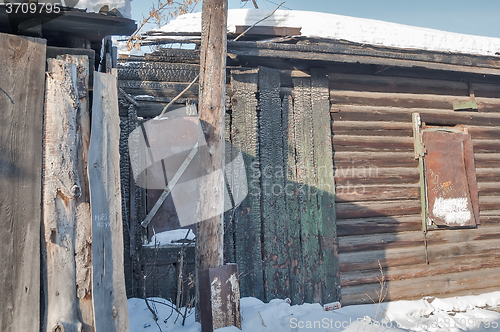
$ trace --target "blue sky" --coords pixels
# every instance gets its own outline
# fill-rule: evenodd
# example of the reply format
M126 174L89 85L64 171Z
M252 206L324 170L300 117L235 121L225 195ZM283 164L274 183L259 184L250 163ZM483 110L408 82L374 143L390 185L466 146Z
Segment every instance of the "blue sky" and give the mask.
M356 17L367 18L416 26L437 29L447 31L500 38L500 0L480 0L476 1L452 0L384 0L380 1L370 0L285 0L284 9L316 11ZM158 0L132 0L132 18L140 22L143 16L146 16L152 4L156 4ZM252 1L244 2L237 0L228 0L228 8L253 8ZM273 9L282 1L278 0L256 0L258 5L262 9ZM194 10L201 11L201 3Z

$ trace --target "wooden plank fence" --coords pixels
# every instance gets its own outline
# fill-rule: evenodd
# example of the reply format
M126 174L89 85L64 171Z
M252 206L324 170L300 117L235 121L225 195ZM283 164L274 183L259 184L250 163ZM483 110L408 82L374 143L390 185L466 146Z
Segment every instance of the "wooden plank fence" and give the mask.
M0 268L0 297L2 301L2 310L0 314L0 331L40 331L40 224L42 215L41 202L42 134L46 47L45 40L35 38L14 36L0 33L0 66L2 73L0 77L0 109L3 117L0 127L0 252L2 258L2 268Z

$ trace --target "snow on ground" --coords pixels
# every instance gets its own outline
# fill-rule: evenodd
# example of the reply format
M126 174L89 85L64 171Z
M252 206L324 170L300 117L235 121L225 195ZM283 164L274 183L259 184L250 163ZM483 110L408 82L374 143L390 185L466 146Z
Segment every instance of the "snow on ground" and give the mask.
M156 242L156 246L177 244L178 245L182 245L182 240L186 237L186 233L188 232L187 240L195 240L195 234L189 229L175 229L177 230L166 231L154 234L151 239L150 243L146 246L155 246Z
M247 332L262 332L273 331L277 332L308 331L384 332L397 331L439 331L456 332L469 331L473 332L486 331L500 331L500 313L484 308L500 306L500 291L474 296L455 297L440 299L427 298L413 301L398 301L379 304L349 306L333 311L324 311L320 304L307 304L290 306L285 300L274 300L266 304L255 298L241 298L242 324L242 331ZM201 326L195 320L193 311L187 318L184 327L181 323L182 317L174 324L177 313L170 308L171 303L166 300L158 298L152 298L155 302L149 302L156 311L159 319L155 324L152 314L147 308L144 300L133 298L128 300L130 327L130 332L155 332L159 331L168 332L201 332ZM241 331L233 326L216 330L220 332L236 332Z
M383 46L470 54L493 55L500 51L500 38L476 36L442 31L368 19L357 18L325 13L290 10L278 10L271 17L261 22L258 26L301 27L301 35L304 36L347 40L353 42ZM251 25L270 14L272 10L250 9L233 9L228 11L228 32L235 32L235 25ZM201 32L201 13L190 13L178 17L158 30L166 32ZM162 37L156 36L147 38L151 40Z

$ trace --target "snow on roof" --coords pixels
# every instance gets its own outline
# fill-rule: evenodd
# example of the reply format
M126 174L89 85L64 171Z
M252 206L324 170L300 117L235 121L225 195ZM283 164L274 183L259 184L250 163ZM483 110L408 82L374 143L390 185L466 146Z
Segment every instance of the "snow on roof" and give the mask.
M402 48L494 56L500 49L500 38L485 37L448 32L369 19L357 18L325 13L290 10L277 10L272 16L261 22L258 26L295 27L300 27L302 36L342 40L365 44ZM249 26L272 13L272 10L250 9L231 9L228 13L228 32L234 33L236 25L243 26ZM158 30L165 32L201 32L201 13L191 13L180 16Z
M87 9L87 12L98 12L104 5L108 5L110 10L116 8L123 16L127 18L131 18L131 3L130 5L131 0L79 0L75 7L82 9Z

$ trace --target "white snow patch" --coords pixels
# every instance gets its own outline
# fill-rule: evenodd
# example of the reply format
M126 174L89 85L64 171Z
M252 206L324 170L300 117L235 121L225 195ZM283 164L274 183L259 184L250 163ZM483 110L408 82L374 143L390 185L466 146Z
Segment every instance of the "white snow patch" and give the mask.
M341 39L359 43L392 47L472 54L489 55L493 56L500 51L500 38L477 36L448 32L369 19L357 18L325 13L290 10L278 10L275 14L260 23L259 26L296 27L300 27L302 36L316 37L332 39ZM230 9L228 13L228 31L234 33L236 25L251 25L270 14L272 10L250 9ZM159 31L170 32L201 32L201 13L189 13L178 17L159 29ZM155 36L150 39L161 39L161 37Z
M155 246L156 242L156 246L167 245L182 245L182 240L186 237L186 233L188 233L186 240L195 240L195 234L189 229L179 229L157 233L153 235L150 242L145 246Z
M500 313L482 308L500 306L500 291L474 296L455 297L441 299L437 298L430 302L425 299L413 301L399 301L377 304L348 306L332 311L324 311L321 305L317 304L290 305L284 300L275 299L266 304L255 298L241 298L242 332L283 332L300 331L359 332L420 331L465 332L500 331ZM128 303L130 323L130 331L151 332L159 330L143 299L129 299ZM166 300L155 298L155 301L166 303L167 305L155 304L159 319L157 322L164 331L187 332L198 332L202 330L199 323L194 322L194 314L188 317L185 326L181 326L180 319L174 324L176 313L169 318L171 310L168 306L172 304ZM234 327L227 327L216 331L225 332L236 332L241 330Z
M433 207L433 214L437 217L445 219L446 224L451 225L455 225L462 226L466 224L471 218L471 213L468 207L468 201L466 197L460 198L448 198L438 197L435 201Z

